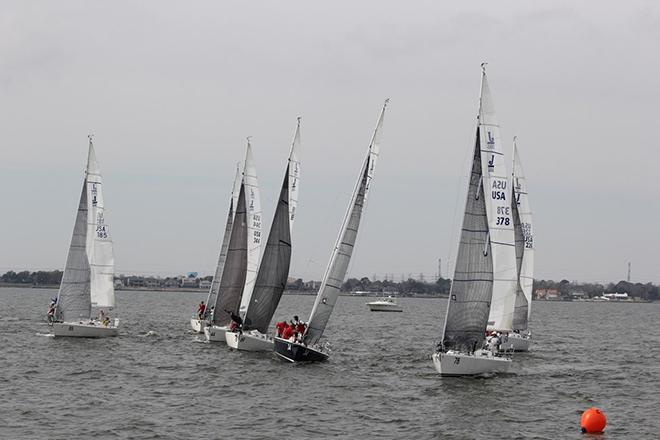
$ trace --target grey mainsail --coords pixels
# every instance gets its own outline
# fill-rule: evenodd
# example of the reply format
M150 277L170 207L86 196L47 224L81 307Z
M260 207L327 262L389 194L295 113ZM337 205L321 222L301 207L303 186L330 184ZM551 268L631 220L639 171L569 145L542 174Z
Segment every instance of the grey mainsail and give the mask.
M386 100L381 111L370 145L343 222L327 269L324 276L309 319L307 331L304 336L304 342L308 344L315 344L322 336L340 292L351 259L364 206L373 176L375 166L379 153L381 131L386 107L389 100Z
M87 223L87 186L86 179L83 185L66 264L59 290L56 311L56 319L60 321L73 321L90 318L91 314L90 279L90 269L86 251Z
M244 179L241 184L238 200L231 230L231 234L228 246L226 259L220 282L219 289L214 306L213 323L218 326L224 326L229 324L231 320L230 316L226 311L238 314L239 306L247 272L247 219L245 189Z
M273 315L278 305L287 282L291 257L291 240L289 220L289 164L286 171L275 214L266 245L259 268L254 289L244 319L244 330L250 330L255 329L262 333L266 333Z
M493 282L493 265L490 255L490 241L488 237L488 222L486 210L484 189L482 183L482 171L479 130L477 130L476 140L464 216L455 267L454 277L452 282L442 343L445 350L469 351L481 347L489 316Z

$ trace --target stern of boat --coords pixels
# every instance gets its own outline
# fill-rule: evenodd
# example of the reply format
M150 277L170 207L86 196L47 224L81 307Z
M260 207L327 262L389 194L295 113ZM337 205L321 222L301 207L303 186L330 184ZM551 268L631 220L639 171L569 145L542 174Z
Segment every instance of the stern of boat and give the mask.
M507 357L497 356L486 350L479 350L472 354L453 351L451 350L447 352L440 352L433 354L432 358L436 370L443 376L471 376L485 374L500 373L504 373L508 371L511 364L511 359Z
M276 337L273 338L274 344L274 352L282 359L293 363L298 362L322 362L328 359L329 355L320 351L302 344Z

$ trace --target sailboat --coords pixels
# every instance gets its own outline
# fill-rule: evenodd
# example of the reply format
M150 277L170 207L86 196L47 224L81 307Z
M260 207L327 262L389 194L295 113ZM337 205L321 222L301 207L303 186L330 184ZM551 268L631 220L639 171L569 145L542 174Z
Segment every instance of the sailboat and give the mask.
M379 153L381 132L385 111L389 100L386 100L379 115L378 121L346 213L343 220L336 243L318 293L304 334L299 341L274 337L274 349L276 354L283 359L292 362L310 362L327 360L329 353L318 345L329 319L340 292L353 251L364 206L373 177L375 166Z
M229 210L228 214L219 257L217 262L216 269L206 302L207 311L206 315L201 318L196 315L191 318L191 324L192 330L196 333L204 333L204 329L211 320L211 309L215 307L221 279L227 257L229 242L231 234L235 211L238 199L238 185L240 185L241 173L237 164L236 172L231 194Z
M108 225L105 220L105 206L102 191L102 179L92 140L90 134L87 165L75 223L66 264L57 298L52 326L54 337L87 337L98 338L118 335L119 318L111 319L106 315L107 311L115 306L114 282L114 267L113 246ZM97 319L94 311L102 315Z
M487 326L494 331L512 331L513 311L517 281L513 221L510 201L509 180L505 165L499 131L484 64L482 65L481 92L475 143L463 221L442 339L432 357L436 369L442 376L459 376L509 371L511 359L498 353L497 348L489 350L483 348Z
M300 118L298 118L288 161L274 217L260 264L253 291L243 321L242 329L228 330L225 335L228 346L235 349L247 351L271 351L273 347L273 339L267 333L269 325L279 303L287 282L291 257L291 234L294 220L296 213L300 179Z
M514 224L516 259L516 264L518 280L513 316L513 332L508 333L505 342L501 344L501 350L508 351L518 351L523 352L528 351L532 340L531 333L528 328L529 319L531 314L533 279L534 246L533 239L532 214L528 196L526 181L519 156L516 139L514 136L513 147L512 190L512 212Z
M210 320L211 324L204 327L205 339L212 342L226 342L225 333L229 328L232 321L232 315L241 316L241 311L246 309L252 294L261 248L261 208L257 176L250 142L248 138L244 168L238 195L225 259L219 283L217 295L214 302L208 304L212 309Z

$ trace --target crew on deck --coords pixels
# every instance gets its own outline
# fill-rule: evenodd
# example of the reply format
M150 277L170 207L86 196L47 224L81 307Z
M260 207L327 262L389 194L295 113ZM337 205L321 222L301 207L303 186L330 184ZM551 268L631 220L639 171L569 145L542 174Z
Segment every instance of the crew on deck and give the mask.
M230 316L232 323L231 321L230 327L230 331L238 331L240 334L242 331L243 321L241 317L233 312L234 311L225 310Z
M200 320L204 319L205 312L206 310L206 306L204 302L205 301L201 301L198 307L197 312L198 319Z

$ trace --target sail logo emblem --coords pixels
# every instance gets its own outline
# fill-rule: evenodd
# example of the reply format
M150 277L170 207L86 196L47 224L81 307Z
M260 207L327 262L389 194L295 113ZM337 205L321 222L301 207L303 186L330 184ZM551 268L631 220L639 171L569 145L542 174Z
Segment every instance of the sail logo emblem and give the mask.
M493 149L495 146L495 141L493 137L492 138L492 134L489 130L487 133L488 138L487 143L488 148Z
M92 204L93 206L97 206L97 192L98 192L96 183L92 183L91 193L92 195Z
M493 172L494 170L494 155L491 155L491 159L488 162L488 170L489 172Z

